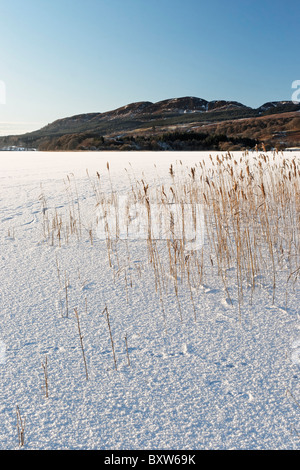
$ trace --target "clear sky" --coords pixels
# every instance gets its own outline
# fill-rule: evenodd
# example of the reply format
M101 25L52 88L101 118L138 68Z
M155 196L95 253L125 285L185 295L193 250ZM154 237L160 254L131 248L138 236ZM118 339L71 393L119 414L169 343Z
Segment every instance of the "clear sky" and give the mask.
M300 80L300 0L61 0L0 0L0 83L2 87L2 101L0 88L0 123L7 128L15 126L28 130L39 127L59 118L87 112L103 112L137 101L158 101L172 97L195 96L208 100L219 99L236 100L255 108L267 101L291 99L293 80ZM3 96L5 86L5 105Z

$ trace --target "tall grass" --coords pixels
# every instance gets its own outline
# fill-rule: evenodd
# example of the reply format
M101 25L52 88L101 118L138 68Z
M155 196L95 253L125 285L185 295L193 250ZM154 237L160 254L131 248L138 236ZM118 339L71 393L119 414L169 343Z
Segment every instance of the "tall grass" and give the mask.
M151 185L144 179L131 179L131 188L127 195L129 205L138 203L144 205L148 230L144 245L148 253L148 265L152 266L156 292L160 300L165 325L164 297L168 292L170 279L172 281L174 294L177 300L180 319L184 319L179 296L180 287L185 289L189 294L195 322L198 314L194 295L204 281L206 272L210 269L216 269L230 305L236 299L238 307L238 317L241 322L245 295L245 289L250 287L252 300L262 275L267 279L272 293L272 303L276 301L277 275L284 259L288 267L287 279L299 268L300 245L299 244L300 210L299 159L286 160L277 153L250 155L246 152L239 159L228 153L210 159L209 165L203 160L191 168L184 167L181 161L171 165L169 171L169 183ZM201 249L187 250L184 215L181 219L182 236L176 239L172 237L172 214L170 210L172 204L176 204L179 208L188 203L191 207L201 204L205 223L205 244ZM157 241L150 225L152 204L162 206L169 226L169 237ZM111 264L113 254L117 254L118 232L112 233L107 231L108 260ZM104 209L112 202L111 196L102 195L100 203ZM228 274L231 269L235 271L234 284ZM130 256L122 261L127 268ZM129 217L127 221L129 227L130 223Z
M147 181L144 174L140 179L126 170L130 186L126 194L127 207L121 222L117 215L118 203L117 187L113 187L109 164L107 170L108 192L102 189L102 176L97 172L95 179L87 173L94 197L97 214L101 214L105 225L105 240L107 251L108 264L112 271L114 282L123 278L126 300L129 304L129 293L135 282L135 278L141 280L145 266L152 268L153 283L160 304L165 330L167 325L165 297L172 292L177 305L179 318L182 322L187 317L181 305L181 292L188 293L194 320L201 314L197 300L200 287L204 284L210 272L216 273L230 304L237 304L239 322L241 321L246 292L250 287L251 303L263 276L268 283L271 292L272 302L276 302L279 270L286 269L287 284L298 279L300 260L300 171L298 158L287 159L277 153L245 153L237 157L228 152L196 163L191 167L184 166L181 160L170 166L168 175L158 177L156 181ZM91 220L88 227L84 227L76 182L68 176L65 186L68 203L64 214L49 210L43 191L40 198L42 206L44 236L53 244L61 245L70 241L71 237L81 240L85 228L87 237L93 246L96 241L95 231L98 220ZM184 208L187 204L191 208L201 207L203 212L204 234L203 247L187 248L188 236L188 222L185 218ZM134 244L128 242L124 233L131 234L134 220L130 207L143 207L143 223L146 228L144 237L137 236ZM162 226L167 230L163 237L158 238L153 226L152 213L153 206L160 206L163 219ZM130 249L138 245L147 255L139 264L135 265ZM59 281L65 292L66 308L68 317L68 281L63 282L59 276ZM174 205L178 211L176 221L180 220L180 237L174 225Z

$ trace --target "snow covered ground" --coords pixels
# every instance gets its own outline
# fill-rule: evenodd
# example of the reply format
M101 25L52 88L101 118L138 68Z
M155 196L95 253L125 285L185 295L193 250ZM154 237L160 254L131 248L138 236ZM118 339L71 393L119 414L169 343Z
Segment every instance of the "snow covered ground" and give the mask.
M0 307L0 449L19 449L18 424L25 423L23 449L300 449L300 360L299 279L287 281L288 266L283 263L276 271L276 294L273 302L272 279L263 271L254 292L245 284L243 305L239 306L235 281L235 267L228 269L229 288L225 290L215 262L207 264L201 283L190 291L184 282L179 289L180 314L171 276L165 275L171 284L162 292L158 289L143 240L123 241L109 264L106 241L98 238L95 229L97 215L95 190L100 178L103 191L130 192L134 182L142 179L150 184L171 184L170 165L190 168L204 159L208 168L215 161L216 153L194 152L188 153L72 153L0 152ZM59 236L45 222L47 214L55 215L55 210L67 220L71 210L81 218L81 232ZM157 246L163 263L167 260L164 241ZM296 157L291 152L275 157L280 161ZM208 240L204 238L204 252L209 253ZM74 308L78 311L79 330ZM235 159L243 158L237 151Z

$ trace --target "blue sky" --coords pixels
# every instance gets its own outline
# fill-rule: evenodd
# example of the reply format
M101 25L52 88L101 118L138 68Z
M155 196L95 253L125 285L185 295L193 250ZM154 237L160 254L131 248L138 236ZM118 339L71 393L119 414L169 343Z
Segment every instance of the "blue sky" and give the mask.
M20 126L27 129L40 127L59 118L87 112L103 112L137 101L155 101L182 96L195 96L209 100L218 99L236 100L254 108L270 100L291 100L291 83L300 78L300 43L299 39L300 1L256 0L150 0L6 0L1 0L0 19L0 81L5 84L5 104L0 104L0 122Z

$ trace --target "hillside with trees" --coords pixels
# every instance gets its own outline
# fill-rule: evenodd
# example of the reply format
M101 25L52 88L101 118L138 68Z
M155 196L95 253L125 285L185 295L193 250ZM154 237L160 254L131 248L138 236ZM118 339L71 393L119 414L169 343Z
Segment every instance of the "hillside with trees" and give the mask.
M300 146L300 105L289 101L268 102L256 109L251 108L235 101L216 100L209 102L200 98L186 97L161 101L156 103L146 102L133 103L109 112L82 114L57 120L39 130L23 135L0 137L0 149L8 149L12 147L33 148L43 151L64 151L123 150L127 151L148 150L239 150L263 145L265 149L276 148L281 149L293 146Z

